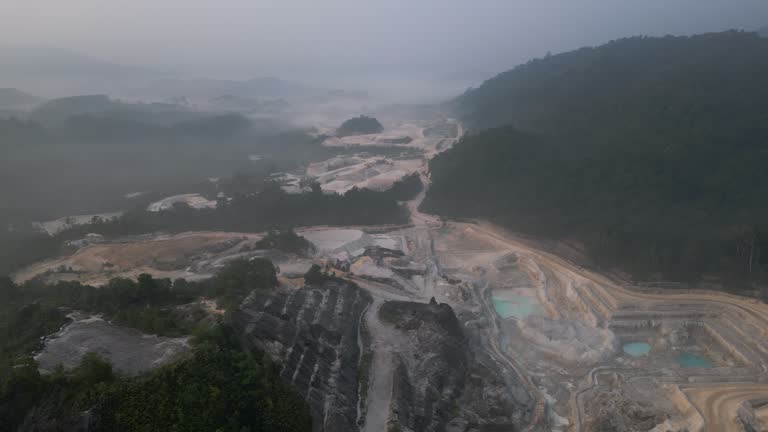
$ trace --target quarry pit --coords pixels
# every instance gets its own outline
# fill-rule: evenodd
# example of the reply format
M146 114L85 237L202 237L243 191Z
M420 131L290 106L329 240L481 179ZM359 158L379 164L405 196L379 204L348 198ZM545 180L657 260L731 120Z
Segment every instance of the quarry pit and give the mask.
M292 324L283 339L265 344L290 365L289 379L300 383L324 421L364 431L401 430L466 430L485 425L503 430L577 431L600 430L710 431L767 430L768 370L768 305L752 299L711 291L654 289L585 268L489 223L445 221L418 211L424 192L408 203L412 217L409 226L343 227L304 227L296 230L315 245L315 255L306 257L248 248L262 236L255 234L210 232L151 235L87 244L72 255L32 266L15 275L17 282L40 276L52 281L73 279L98 285L115 276L131 277L146 271L160 277L205 278L230 259L267 255L281 267L281 286L274 295L250 298L243 306L243 327L257 345L265 343L257 326L287 317ZM319 180L325 192L342 193L352 187L381 184L405 174L418 173L428 188L427 160L463 132L457 123L455 136L439 135L440 128L403 126L379 136L345 137L341 144L334 139L324 145L374 145L404 134L414 138L406 144L390 144L421 150L423 157L401 159L353 155L311 164L305 173ZM304 287L300 277L314 262L353 286L338 283L331 293ZM361 386L351 386L340 365L354 365L355 377L366 376ZM321 332L319 343L308 329L325 323L343 336ZM447 406L432 394L437 381L446 384ZM312 343L326 346L337 360L323 358L329 351L312 351ZM446 374L436 377L428 361L441 365ZM299 353L290 343L304 341ZM478 401L484 401L496 408L490 412ZM354 345L354 359L343 353ZM465 347L461 355L450 350L455 346Z

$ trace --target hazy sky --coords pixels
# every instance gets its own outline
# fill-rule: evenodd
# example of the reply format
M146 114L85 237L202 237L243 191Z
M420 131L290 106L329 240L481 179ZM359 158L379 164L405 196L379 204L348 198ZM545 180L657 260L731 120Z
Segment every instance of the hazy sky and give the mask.
M0 44L58 46L119 63L154 67L195 76L207 75L238 78L267 75L322 79L370 75L423 76L478 79L550 51L554 53L632 35L686 34L735 28L751 30L768 24L768 0L336 0L0 0Z

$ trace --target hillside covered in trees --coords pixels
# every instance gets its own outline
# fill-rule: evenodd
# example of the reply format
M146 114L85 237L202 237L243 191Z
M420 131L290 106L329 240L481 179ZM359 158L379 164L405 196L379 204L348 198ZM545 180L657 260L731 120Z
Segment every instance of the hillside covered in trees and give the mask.
M376 118L360 115L361 116L348 119L337 129L337 135L342 136L378 133L382 131L383 127L379 121Z
M625 269L641 280L654 277L694 282L707 273L740 282L765 280L768 221L768 41L750 33L732 31L688 37L630 38L532 61L497 76L461 96L453 103L473 132L452 149L436 157L430 165L433 184L422 207L429 212L488 219L523 232L556 239L578 240L599 264Z

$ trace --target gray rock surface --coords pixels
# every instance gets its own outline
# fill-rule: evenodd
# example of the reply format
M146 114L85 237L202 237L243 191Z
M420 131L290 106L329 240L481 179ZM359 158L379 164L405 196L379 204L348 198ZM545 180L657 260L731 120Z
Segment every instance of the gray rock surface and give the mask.
M320 286L306 286L297 290L280 289L273 292L254 292L244 303L234 317L235 326L240 330L246 343L269 354L284 364L282 375L285 380L295 386L310 404L314 421L314 430L332 432L351 432L359 430L357 423L360 351L358 335L362 313L371 302L370 294L346 282L329 281Z
M394 375L391 424L394 430L411 431L479 431L484 430L515 431L529 420L534 408L534 401L528 394L524 386L513 378L502 374L498 364L480 350L472 350L451 307L445 304L391 301L384 304L380 311L381 320L392 324L408 338L413 350L400 352Z

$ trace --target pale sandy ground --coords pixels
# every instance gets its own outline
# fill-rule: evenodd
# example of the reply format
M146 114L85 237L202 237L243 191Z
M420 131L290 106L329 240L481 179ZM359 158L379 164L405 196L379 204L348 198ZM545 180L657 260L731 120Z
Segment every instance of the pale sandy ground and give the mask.
M98 218L106 220L118 217L122 215L122 212L110 212L108 213L103 213L83 215L77 215L65 217L49 221L33 223L49 234L52 235L77 225L89 224L94 218Z
M713 385L705 387L683 389L686 395L706 420L705 432L742 432L743 428L736 417L737 411L742 402L754 399L763 399L768 397L768 384L756 384L743 383L739 384L733 384Z
M167 263L204 253L207 249L230 242L239 242L251 243L261 238L258 234L218 232L189 232L175 235L161 235L149 239L130 242L96 244L85 246L72 255L31 265L13 275L15 280L20 283L47 272L62 267L71 267L79 273L75 279L85 283L100 285L113 277L125 277L132 278L141 273L150 273L158 277L180 277L193 278L197 276L182 270L162 270L157 268L158 263Z
M196 209L211 208L215 208L217 204L217 201L207 199L198 194L183 194L167 197L150 204L147 208L147 211L154 212L172 209L175 203L184 203L191 207Z
M768 305L750 299L717 292L692 291L684 292L643 292L628 288L618 281L590 271L551 254L534 248L518 240L504 230L489 224L472 225L462 224L455 224L456 228L465 226L461 238L472 248L483 248L483 241L497 241L499 245L535 261L541 266L545 266L565 283L578 284L590 283L596 293L610 302L617 304L636 304L642 309L652 309L653 305L674 303L731 308L734 312L734 316L740 316L752 323L759 332L768 331ZM686 389L685 393L691 398L691 402L700 410L705 422L704 431L734 431L739 430L735 420L737 406L744 400L768 397L768 384L757 384L753 382L737 382L724 385L716 384L701 384L694 389ZM765 362L755 365L762 373L765 380ZM761 337L759 333L753 336Z
M356 135L341 137L330 137L323 142L323 146L343 146L358 145L362 146L379 145L406 147L420 147L421 145L416 138L424 138L423 132L423 127L413 123L406 123L408 122L389 126L381 133L374 134ZM415 140L407 144L395 144L387 143L388 140L401 138L410 137Z

